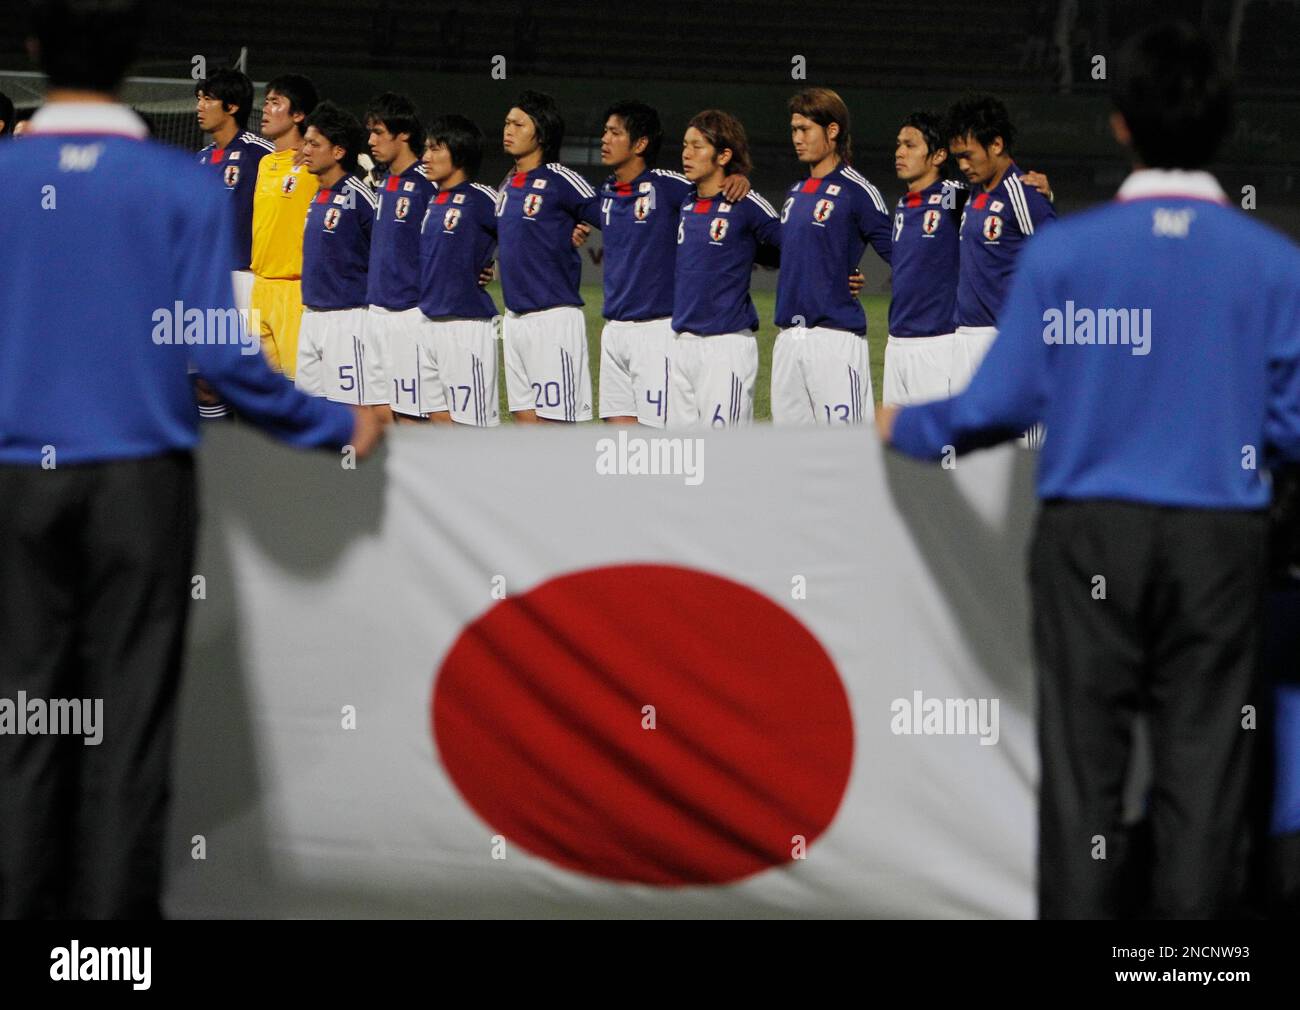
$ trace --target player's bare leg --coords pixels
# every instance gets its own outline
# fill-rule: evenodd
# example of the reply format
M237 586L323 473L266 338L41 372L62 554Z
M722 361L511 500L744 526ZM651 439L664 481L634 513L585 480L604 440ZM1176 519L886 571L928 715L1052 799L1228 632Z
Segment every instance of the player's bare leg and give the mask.
M512 411L512 416L515 422L521 424L539 424L542 420L533 409L519 411Z

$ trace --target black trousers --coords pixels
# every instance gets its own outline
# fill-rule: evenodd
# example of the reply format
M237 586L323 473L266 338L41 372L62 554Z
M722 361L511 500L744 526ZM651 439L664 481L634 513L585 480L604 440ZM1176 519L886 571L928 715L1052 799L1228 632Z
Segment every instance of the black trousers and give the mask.
M102 699L102 741L93 747L72 735L0 734L0 916L7 918L145 918L158 916L175 711L197 523L194 463L186 453L137 460L40 468L0 466L0 698L55 699Z
M1045 502L1034 534L1030 565L1034 645L1039 676L1038 728L1042 773L1039 826L1039 912L1043 918L1115 918L1134 914L1159 918L1207 918L1236 914L1247 882L1252 810L1251 781L1256 749L1270 747L1270 726L1243 728L1245 706L1270 711L1260 673L1268 521L1265 513L1163 508L1123 502ZM1151 852L1135 879L1138 839L1122 822L1122 792L1131 755L1134 717L1143 710L1150 726L1153 766L1146 821ZM1144 902L1134 909L1135 890L1144 892Z

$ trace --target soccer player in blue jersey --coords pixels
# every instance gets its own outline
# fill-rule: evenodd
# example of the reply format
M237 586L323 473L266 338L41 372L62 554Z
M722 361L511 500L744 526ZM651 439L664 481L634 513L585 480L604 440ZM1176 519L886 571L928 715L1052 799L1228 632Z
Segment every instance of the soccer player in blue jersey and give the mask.
M797 158L808 167L809 176L791 186L781 212L781 270L777 288L776 323L780 330L774 348L771 382L772 420L778 424L855 424L872 422L873 401L864 309L841 279L856 269L868 243L887 264L891 257L890 221L882 194L852 164L849 112L840 95L827 88L807 88L789 100L792 138Z
M896 139L895 172L908 190L897 202L893 223L892 294L889 316L890 334L885 353L882 402L901 405L944 398L950 395L954 317L960 258L959 225L969 192L964 183L943 178L949 162L945 126L937 115L926 112L912 112L901 125ZM1042 173L1026 172L1023 181L1051 199L1050 183Z
M407 97L389 92L373 99L365 117L371 155L387 169L379 189L368 273L369 310L363 334L364 354L363 402L378 406L382 415L387 413L386 403L396 415L420 416L417 393L418 371L414 366L420 319L420 226L435 188L425 176L420 160L424 152L425 136L415 106Z
M896 142L895 170L908 190L898 201L893 220L892 294L889 313L889 336L885 352L882 403L901 405L948 397L950 391L954 315L960 254L959 237L960 219L969 192L964 184L942 178L948 152L942 120L928 112L912 112L901 125Z
M484 135L474 122L456 114L437 118L429 127L423 163L427 178L438 188L421 224L420 259L421 276L420 321L417 342L417 389L420 411L433 422L488 427L500 424L495 320L498 315L495 304L479 282L480 273L491 264L497 243L496 190L475 181L484 154Z
M603 229L604 326L601 337L599 416L610 423L638 423L663 428L666 414L678 210L693 187L682 174L655 167L664 135L657 111L642 101L619 101L605 111L601 147L601 163L613 171L599 190L599 201L587 204L586 224L578 226L577 241L584 240L588 225ZM733 203L743 198L751 186L743 174L732 174L723 181L723 197Z
M503 150L515 160L514 170L501 184L498 201L499 266L506 313L502 324L508 405L517 422L590 420L592 413L591 382L580 291L581 263L572 234L597 194L579 174L557 162L565 126L553 99L542 92L524 91L506 115L503 132Z
M195 84L198 126L213 139L199 154L199 163L210 166L230 195L236 235L236 267L234 282L237 306L244 312L248 311L253 282L250 264L252 248L253 198L261 158L274 150L274 143L246 129L255 95L252 83L246 75L234 69L221 69Z
M1025 184L1010 152L1016 135L1004 104L990 95L961 100L950 109L947 126L949 156L954 160L968 183L970 194L960 220L960 264L954 319L956 326L952 349L951 390L954 394L965 388L997 334L998 314L1021 250L1029 238L1057 215L1049 199Z
M254 276L250 267L252 248L253 200L261 158L274 150L274 143L246 129L254 98L253 85L247 76L235 69L221 69L195 84L197 122L200 128L213 140L199 152L200 163L211 167L229 195L235 227L236 259L232 275L236 306L247 320L249 315ZM201 382L199 396L199 414L208 419L227 415L227 407Z
M1049 433L1038 461L1039 514L1030 559L1041 769L1038 851L1039 914L1045 918L1206 918L1238 914L1251 838L1247 826L1254 749L1261 730L1243 729L1243 713L1269 710L1258 676L1271 483L1267 468L1300 461L1300 247L1234 206L1207 170L1231 124L1231 90L1209 38L1184 24L1155 27L1128 44L1114 63L1112 132L1132 153L1133 168L1113 202L1063 220L1026 246L998 316L999 335L966 391L948 400L879 412L880 436L911 456L932 460L1006 439L1043 420ZM1148 815L1154 848L1148 888L1133 886L1134 841L1121 802L1139 712L1149 720L1153 770ZM1150 907L1131 908L1134 891L1149 893ZM1107 859L1096 859L1097 838L1106 839Z
M695 187L681 206L677 233L668 424L728 427L752 424L754 386L758 369L758 351L755 336L760 321L750 296L751 271L762 247L779 251L781 223L773 207L754 191L732 204L721 191L727 175L748 174L751 167L746 134L739 119L721 110L705 110L692 117L684 136L683 172Z
M302 299L304 308L299 333L296 384L305 391L342 402L364 405L363 331L367 314L368 267L376 197L358 177L358 156L365 143L365 133L357 119L329 101L320 103L306 119L302 152L306 169L317 179L319 189L308 210L303 237Z

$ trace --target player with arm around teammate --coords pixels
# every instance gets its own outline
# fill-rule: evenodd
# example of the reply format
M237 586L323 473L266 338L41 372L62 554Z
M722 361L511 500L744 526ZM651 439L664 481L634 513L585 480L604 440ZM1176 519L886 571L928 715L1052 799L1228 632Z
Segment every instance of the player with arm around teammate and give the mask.
M612 171L599 190L599 201L586 205L585 223L575 228L575 242L580 245L593 225L603 230L604 326L600 337L600 416L604 421L664 427L666 413L678 210L693 186L681 173L655 167L664 136L658 111L642 102L625 99L605 111L601 147L601 162ZM736 173L724 179L723 196L733 203L744 198L750 187L746 176Z
M517 422L530 424L540 420L575 422L589 420L592 414L591 382L580 285L582 261L572 242L573 232L597 194L582 176L557 161L565 127L553 98L541 92L524 91L506 115L503 132L503 150L514 159L514 170L500 186L498 202L499 267L506 312L502 323L508 405Z
M809 176L791 186L781 212L781 271L777 288L776 322L780 329L774 349L771 383L772 418L776 424L870 424L874 409L864 308L839 279L856 268L868 242L887 264L891 257L890 221L881 192L851 165L849 110L838 94L827 88L808 88L789 100L792 137L797 158L808 167Z
M497 308L480 283L480 273L492 263L497 241L496 190L475 181L484 152L484 135L477 125L460 115L445 115L435 120L429 127L423 162L427 177L438 187L421 224L420 258L421 280L420 308L422 316L417 329L417 389L420 410L434 422L493 428L499 424L498 370L496 340Z
M752 425L754 388L758 369L758 351L755 335L760 321L750 296L751 272L761 249L780 250L780 220L771 205L754 191L732 204L721 191L727 175L747 174L751 168L746 134L739 119L722 110L706 110L691 118L683 140L683 170L695 188L682 204L678 221L668 419L670 425L727 427Z
M421 160L426 136L415 106L408 97L390 92L373 98L365 118L371 153L388 171L379 188L368 274L369 308L364 333L365 355L364 402L376 406L381 414L393 413L415 418L421 414L417 393L418 369L415 363L417 336L421 320L420 227L435 188L425 176Z
M358 154L366 141L360 122L331 102L322 102L305 121L305 135L302 149L306 170L318 179L319 190L308 211L303 238L302 296L304 308L300 327L296 384L305 391L337 401L360 405L364 403L363 330L366 320L368 263L376 197L358 177Z

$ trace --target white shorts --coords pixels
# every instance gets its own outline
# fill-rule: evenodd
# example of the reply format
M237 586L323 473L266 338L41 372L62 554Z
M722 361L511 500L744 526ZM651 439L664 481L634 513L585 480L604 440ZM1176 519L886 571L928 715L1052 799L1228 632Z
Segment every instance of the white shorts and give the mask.
M636 417L645 426L664 427L669 375L669 358L673 336L670 317L640 321L607 321L600 335L600 417Z
M996 327L966 327L958 326L954 338L954 343L951 385L951 394L956 395L967 387L998 334ZM1017 443L1022 449L1041 449L1045 438L1045 427L1040 423L1033 426L1018 438Z
M508 312L503 321L503 338L508 404L511 411L535 410L538 417L571 422L591 420L592 414L591 380L587 358L585 322L582 310L575 306L559 306L520 315Z
M363 334L363 374L361 394L363 404L392 404L393 409L406 413L419 413L416 383L407 375L400 386L394 376L394 361L399 358L407 363L416 360L416 336L421 321L425 318L418 307L393 311L372 304L368 309Z
M771 381L771 407L773 423L784 425L808 425L869 424L874 422L874 405L869 360L869 346L865 337L848 331L822 327L792 327L780 331L774 345Z
M955 331L952 349L952 361L950 375L950 395L954 396L963 391L968 385L997 336L997 327L976 327L958 326Z
M904 406L948 398L951 378L954 333L923 337L898 337L890 335L887 342L884 363L882 402L887 405Z
M238 270L232 272L235 307L246 317L251 307L251 298L254 278L254 274L249 270Z
M668 425L676 427L720 427L747 426L753 424L753 403L759 356L756 338L751 333L734 333L704 336L688 333L674 334L670 359L670 385L666 419Z
M454 422L476 426L496 426L500 423L497 378L497 347L495 322L490 319L431 319L424 317L417 331L418 362L413 364L395 356L394 377L400 384L413 376L418 393L420 414L447 411ZM415 413L403 405L401 413Z
M305 392L340 402L355 404L361 403L362 337L366 316L365 308L318 310L304 306L299 331L299 341L295 384Z

